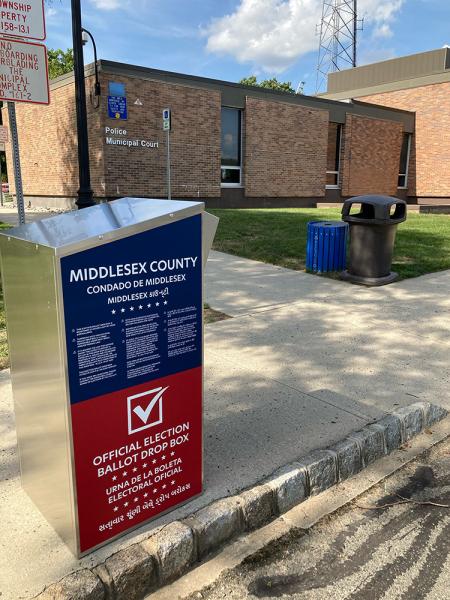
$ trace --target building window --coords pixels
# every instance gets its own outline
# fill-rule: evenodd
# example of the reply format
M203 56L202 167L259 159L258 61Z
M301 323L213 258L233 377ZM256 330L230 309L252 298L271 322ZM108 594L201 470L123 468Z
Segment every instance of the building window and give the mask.
M398 188L406 189L408 185L408 173L410 152L411 138L411 134L407 133L404 133L400 157L399 173L398 180Z
M340 188L340 162L341 150L342 128L341 124L330 122L328 130L327 164L326 179L326 189L336 189Z
M221 186L241 186L242 182L241 173L242 169L241 160L241 119L241 110L227 107L222 107L221 114Z

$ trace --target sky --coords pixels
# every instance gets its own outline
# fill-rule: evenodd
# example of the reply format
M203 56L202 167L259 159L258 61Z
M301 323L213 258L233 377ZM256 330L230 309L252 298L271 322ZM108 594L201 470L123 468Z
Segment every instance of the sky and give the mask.
M319 37L316 33L316 25L320 23L323 0L81 0L83 25L95 36L99 58L223 80L236 81L253 74L260 79L275 77L283 81L290 81L294 88L304 81L304 93L315 93ZM363 30L358 33L357 61L358 65L439 48L450 43L450 0L358 0L359 17L364 19ZM71 32L70 0L48 0L46 13L48 47L66 49L72 45ZM85 47L85 62L91 62L93 57L90 45Z

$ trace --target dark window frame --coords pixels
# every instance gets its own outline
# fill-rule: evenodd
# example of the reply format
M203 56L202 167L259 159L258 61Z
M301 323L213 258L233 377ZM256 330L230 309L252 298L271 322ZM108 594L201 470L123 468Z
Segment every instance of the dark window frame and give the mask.
M336 143L335 152L335 170L326 170L326 175L333 175L335 183L331 184L326 183L325 188L328 189L340 189L341 185L340 177L341 159L342 145L343 123L336 123L337 127Z
M402 146L400 155L400 159L398 179L397 189L408 189L409 166L410 160L411 144L412 134L408 133L403 134ZM403 144L405 139L407 139L406 159L404 172L401 172L402 170Z
M243 119L243 110L239 108L228 106L221 106L221 116L223 109L237 111L238 117L238 165L234 164L226 164L226 159L223 159L221 153L221 187L243 187L242 182L242 173L243 169L242 162L242 147L243 129L242 125ZM224 181L224 174L228 171L236 171L238 174L238 181L232 182ZM221 145L222 143L222 136L221 138ZM221 152L222 150L222 144L221 146Z

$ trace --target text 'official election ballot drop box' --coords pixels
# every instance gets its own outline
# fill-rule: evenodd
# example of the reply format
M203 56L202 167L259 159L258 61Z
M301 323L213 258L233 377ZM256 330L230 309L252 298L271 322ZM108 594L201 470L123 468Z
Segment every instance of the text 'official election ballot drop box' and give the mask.
M76 555L81 555L201 493L202 489L202 457L203 269L219 220L205 212L203 203L197 202L125 198L17 227L0 236L1 263L6 306L14 398L23 487Z

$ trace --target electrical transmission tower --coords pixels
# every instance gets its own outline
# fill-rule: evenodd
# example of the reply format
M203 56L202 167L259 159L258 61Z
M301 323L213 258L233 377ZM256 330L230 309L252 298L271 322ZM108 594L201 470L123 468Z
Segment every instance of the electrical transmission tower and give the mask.
M357 31L362 28L362 21L357 20L357 0L323 0L322 15L321 22L319 27L320 31L319 51L316 80L316 93L325 89L328 73L356 66L356 51Z

